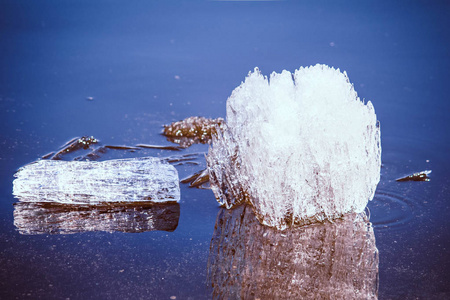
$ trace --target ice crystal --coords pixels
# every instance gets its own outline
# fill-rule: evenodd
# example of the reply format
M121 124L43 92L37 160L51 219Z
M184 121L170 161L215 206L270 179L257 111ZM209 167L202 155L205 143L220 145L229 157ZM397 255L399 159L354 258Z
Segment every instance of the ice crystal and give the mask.
M293 74L287 71L271 74L270 78L263 76L258 69L250 73L243 83L233 91L227 102L227 124L217 128L207 158L212 188L219 202L229 208L243 202L250 202L261 223L282 229L295 224L302 224L305 219L333 219L346 213L363 211L368 201L373 198L380 175L381 158L380 131L372 103L361 101L345 73L322 64L296 70Z

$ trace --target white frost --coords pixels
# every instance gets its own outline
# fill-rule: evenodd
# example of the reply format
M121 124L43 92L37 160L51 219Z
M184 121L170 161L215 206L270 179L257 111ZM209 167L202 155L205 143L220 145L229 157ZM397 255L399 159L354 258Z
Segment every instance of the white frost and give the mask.
M316 65L296 70L293 74L287 71L272 73L269 79L261 74L258 69L250 73L243 83L233 91L227 102L227 124L223 129L217 128L218 134L213 139L213 145L210 149L207 158L212 188L219 202L229 208L244 201L250 202L261 223L283 229L294 224L299 224L308 219L332 219L346 213L363 211L368 201L373 198L380 176L381 157L380 132L373 106L370 101L365 104L361 101L345 73L325 65Z
M41 160L23 167L15 174L16 178L13 183L13 195L21 201L26 202L91 203L148 201L153 202L178 202L180 198L180 192L178 174L174 167L166 163L162 163L157 157L112 160L99 162L91 161L71 161Z

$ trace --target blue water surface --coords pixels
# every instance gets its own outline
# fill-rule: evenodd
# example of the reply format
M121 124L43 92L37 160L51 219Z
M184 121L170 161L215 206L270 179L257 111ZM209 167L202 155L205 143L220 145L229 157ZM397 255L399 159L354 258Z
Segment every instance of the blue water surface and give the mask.
M218 206L211 191L191 189L182 184L179 223L175 232L155 231L142 233L96 232L67 235L20 235L14 224L12 186L13 176L17 169L56 149L75 136L92 135L105 144L123 145L150 144L170 144L160 134L162 125L191 116L225 117L225 100L255 66L264 74L324 63L346 71L360 97L372 101L381 124L383 155L382 177L375 198L369 205L380 257L379 272L379 299L450 299L450 195L450 121L450 4L446 1L146 1L73 1L69 0L47 1L0 0L0 298L7 299L177 299L209 299L211 293L206 287L206 265ZM169 150L149 150L135 153L113 151L106 158L173 155ZM433 170L430 182L395 182L398 177L427 169ZM177 166L181 178L204 168L204 161L197 166ZM207 145L194 145L182 153L207 152Z

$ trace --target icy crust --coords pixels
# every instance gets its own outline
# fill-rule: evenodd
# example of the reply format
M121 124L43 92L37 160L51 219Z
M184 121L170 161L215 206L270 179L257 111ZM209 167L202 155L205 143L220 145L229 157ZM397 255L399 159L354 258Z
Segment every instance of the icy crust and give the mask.
M54 202L72 204L89 203L87 204L145 201L158 203L167 202L179 202L180 194L178 174L174 167L153 157L142 158L111 160L99 162L91 161L67 161L41 160L23 167L15 174L16 178L13 183L13 195L23 202Z
M381 156L380 131L372 103L361 101L345 73L325 65L317 65L297 70L293 74L287 71L271 74L270 78L265 77L256 69L250 73L243 83L233 91L227 102L227 117L225 126L217 127L207 158L212 188L219 203L229 208L243 202L251 203L256 214L263 224L281 229L313 219L332 219L351 212L362 212L368 201L372 200L380 177Z

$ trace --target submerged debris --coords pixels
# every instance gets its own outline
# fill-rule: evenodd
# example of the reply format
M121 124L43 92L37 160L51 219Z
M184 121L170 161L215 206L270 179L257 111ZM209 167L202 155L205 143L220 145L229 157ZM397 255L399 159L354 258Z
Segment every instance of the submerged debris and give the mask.
M139 150L140 148L132 146L113 145L105 145L107 146L103 146L108 149L119 150Z
M184 184L188 184L189 182L189 187L204 189L210 189L209 182L209 174L208 169L204 169L186 178L181 180L180 182Z
M63 160L64 156L71 154L80 150L84 150L91 149L91 151L87 154L75 157L67 156L65 160L73 160L77 161L90 160L97 160L104 154L109 150L122 150L132 152L143 149L144 148L149 149L168 150L175 151L179 151L184 148L179 146L165 145L158 145L138 144L134 146L120 145L105 145L101 146L98 139L97 139L92 136L85 136L81 137L77 137L72 139L59 148L61 149L56 152L54 151L49 153L42 156L41 159L59 160Z
M122 146L110 145L106 145L97 148L93 150L89 153L83 156L79 156L74 158L73 160L76 161L84 161L86 160L91 161L100 159L103 154L107 153L108 149L117 150L123 150L131 152L135 152L136 150L140 150L140 148L131 146Z
M396 181L401 181L399 182L408 181L430 181L430 178L427 176L433 171L431 170L426 170L419 172L396 179Z
M51 158L55 153L56 152L51 152L47 154L46 154L41 157L41 159L51 159Z
M73 160L76 161L92 161L100 159L102 155L106 153L108 149L107 147L103 146L93 150L89 153L83 156L79 156L74 158Z
M164 125L163 135L166 136L168 141L179 144L183 148L187 148L193 144L198 143L204 144L211 140L212 134L216 131L215 127L217 126L221 127L225 122L223 118L211 119L206 118L202 117L190 117L183 120L175 122L169 125Z
M138 143L137 147L153 149L169 150L178 151L182 150L180 148L180 147L171 146L157 145L139 144Z
M160 160L171 164L175 166L184 165L200 165L200 163L196 160L201 157L204 157L204 153L190 153L186 154L177 156L171 156L163 158Z
M41 157L44 159L61 160L63 155L71 153L81 149L85 149L85 150L91 147L91 145L96 144L99 142L97 139L92 136L84 136L82 137L77 137L69 141L61 147L61 148L56 154L52 155L54 153L50 153Z

